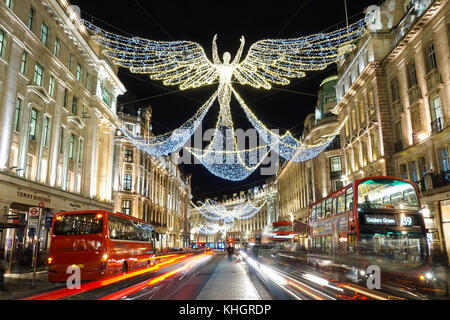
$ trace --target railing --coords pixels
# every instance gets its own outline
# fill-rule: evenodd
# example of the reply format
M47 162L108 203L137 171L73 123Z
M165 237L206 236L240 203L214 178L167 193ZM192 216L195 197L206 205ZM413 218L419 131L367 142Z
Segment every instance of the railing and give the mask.
M427 87L429 91L439 84L442 83L440 74L439 73L437 68L435 68L426 75L426 77Z
M415 103L418 100L422 98L421 95L421 93L417 85L415 85L408 89L408 91L409 101L411 105Z
M431 122L431 127L433 135L434 134L443 130L444 128L444 122L442 117L441 117Z
M449 185L450 185L450 171L442 171L442 172L432 175L433 188L437 188L442 187Z

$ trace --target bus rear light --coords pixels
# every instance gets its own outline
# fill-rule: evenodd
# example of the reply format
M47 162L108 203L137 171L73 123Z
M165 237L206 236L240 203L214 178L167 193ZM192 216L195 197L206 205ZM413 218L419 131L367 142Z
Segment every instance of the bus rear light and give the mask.
M61 221L62 220L62 216L60 215L56 217L57 222L58 221Z
M101 219L103 215L101 214L97 214L96 217L97 219Z
M106 262L108 258L108 255L106 254L105 253L102 257L102 261L105 261Z
M48 263L49 265L52 264L53 260L53 258L51 257L48 258Z

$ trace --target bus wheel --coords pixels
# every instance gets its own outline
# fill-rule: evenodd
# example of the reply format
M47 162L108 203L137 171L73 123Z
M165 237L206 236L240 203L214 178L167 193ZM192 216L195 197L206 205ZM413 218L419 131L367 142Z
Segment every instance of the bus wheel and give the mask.
M122 272L123 274L128 272L128 267L127 262L124 262L122 269Z

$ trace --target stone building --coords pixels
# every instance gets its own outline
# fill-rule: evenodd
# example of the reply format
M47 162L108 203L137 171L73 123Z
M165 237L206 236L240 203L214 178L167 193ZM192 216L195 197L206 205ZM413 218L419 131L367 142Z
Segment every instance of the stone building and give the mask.
M112 185L114 135L115 129L116 97L126 91L117 74L117 68L111 65L101 53L98 45L92 40L73 9L66 0L2 0L0 4L0 209L0 247L8 251L16 245L26 245L33 235L22 228L14 229L15 222L24 223L30 208L43 204L42 218L53 212L93 209L113 210ZM41 238L45 238L46 229L42 228ZM44 240L43 249L48 244Z
M368 32L359 42L356 49L338 64L338 81L336 88L338 103L333 111L341 120L349 114L350 119L341 138L343 166L348 181L370 176L381 175L401 177L416 183L420 192L426 226L433 244L440 247L447 245L447 253L450 248L450 160L449 156L450 140L450 48L449 44L450 34L450 4L444 0L417 0L386 1L379 6L372 6L366 9L377 14L368 26Z
M115 200L115 211L141 218L154 226L156 233L155 245L160 250L168 248L185 248L189 246L190 227L188 218L191 198L190 177L183 174L177 164L177 159L175 155L171 157L155 157L143 152L124 137L121 131L117 129L115 140L114 190ZM136 115L131 115L120 112L117 114L131 133L146 138L152 135L151 129L151 121L152 111L151 107L147 107Z

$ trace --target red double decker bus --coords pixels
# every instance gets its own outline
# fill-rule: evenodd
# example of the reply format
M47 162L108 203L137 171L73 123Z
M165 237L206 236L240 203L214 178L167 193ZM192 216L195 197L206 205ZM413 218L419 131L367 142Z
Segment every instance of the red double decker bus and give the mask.
M430 266L426 232L417 189L414 183L403 179L388 177L368 177L353 182L341 189L310 205L310 213L308 218L309 232L309 242L308 263L318 267L350 268L358 275L364 275L366 268L370 265L376 265L380 267L384 278L398 279L400 274L402 279L409 278L421 283L427 282L430 277Z
M86 211L64 212L55 214L52 225L51 241L48 261L49 265L49 281L53 282L66 281L68 276L67 272L68 266L79 266L81 273L81 280L96 280L103 277L126 272L132 269L144 267L153 263L155 255L152 244L153 234L153 227L149 224L140 219L119 213L114 213L98 210Z

